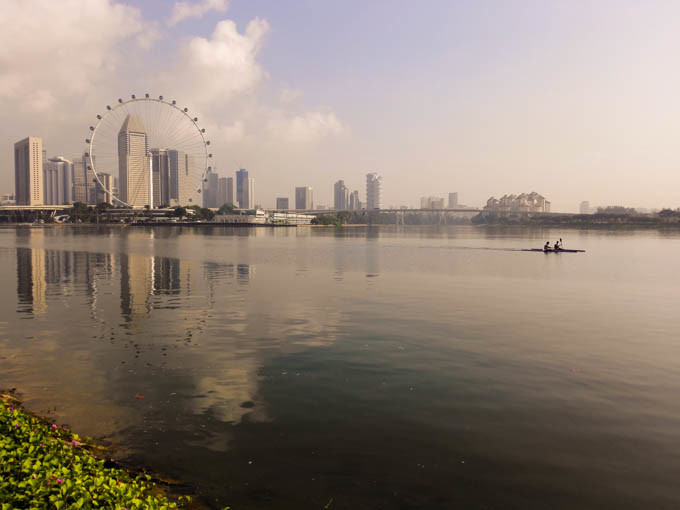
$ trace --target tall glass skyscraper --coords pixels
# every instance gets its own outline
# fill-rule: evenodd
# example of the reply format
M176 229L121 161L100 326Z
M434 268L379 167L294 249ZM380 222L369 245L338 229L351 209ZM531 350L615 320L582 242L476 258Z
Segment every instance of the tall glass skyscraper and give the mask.
M248 179L248 171L245 169L241 169L236 172L236 199L238 203L239 208L247 209L249 204L248 203L248 188L249 184Z
M135 115L128 114L121 127L118 137L118 143L120 199L134 208L152 204L150 170L150 163L148 155L147 136L140 118Z

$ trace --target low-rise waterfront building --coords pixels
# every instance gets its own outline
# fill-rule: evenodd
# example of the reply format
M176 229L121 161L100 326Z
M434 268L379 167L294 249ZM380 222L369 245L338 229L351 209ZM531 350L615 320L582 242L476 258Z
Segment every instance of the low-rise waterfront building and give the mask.
M487 200L487 204L484 208L485 211L512 212L520 212L545 213L550 212L550 202L541 195L535 192L523 193L519 195L505 195L499 199L492 197Z

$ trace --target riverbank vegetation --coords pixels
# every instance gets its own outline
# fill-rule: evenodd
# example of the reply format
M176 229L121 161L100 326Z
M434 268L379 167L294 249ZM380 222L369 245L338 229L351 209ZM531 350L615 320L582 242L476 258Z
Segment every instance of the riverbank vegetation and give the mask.
M455 213L451 214L435 210L431 212L411 211L405 209L402 211L350 211L330 212L326 214L320 214L312 220L312 224L321 225L334 225L336 226L347 225L443 225L470 224L469 215Z
M476 225L512 225L535 226L566 226L601 227L605 226L658 227L680 227L680 209L673 210L669 209L664 209L657 213L641 214L634 209L614 208L604 208L593 214L528 213L496 212L482 212L473 217L471 221Z
M31 415L21 408L17 400L10 395L0 394L0 509L5 510L17 508L46 509L87 509L91 508L136 509L166 509L179 508L191 498L180 496L177 502L170 501L148 475L136 475L118 467L110 467L106 460L95 454L98 447L69 430Z

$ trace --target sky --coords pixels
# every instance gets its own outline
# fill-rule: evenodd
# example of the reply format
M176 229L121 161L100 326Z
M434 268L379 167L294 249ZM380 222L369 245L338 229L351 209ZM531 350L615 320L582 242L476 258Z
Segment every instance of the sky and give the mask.
M536 191L552 202L553 211L576 212L580 202L638 207L680 207L680 33L680 1L579 0L546 2L542 0L390 0L128 0L2 0L0 28L0 192L13 192L13 143L27 136L42 136L48 156L74 157L83 152L89 127L106 105L131 94L163 95L189 107L210 136L214 167L223 176L232 176L239 167L247 168L256 182L256 203L273 208L276 196L294 197L294 186L313 186L315 204L332 205L333 182L340 179L365 198L365 173L378 172L383 176L383 206L418 205L420 197L458 191L460 203L481 207L490 196Z

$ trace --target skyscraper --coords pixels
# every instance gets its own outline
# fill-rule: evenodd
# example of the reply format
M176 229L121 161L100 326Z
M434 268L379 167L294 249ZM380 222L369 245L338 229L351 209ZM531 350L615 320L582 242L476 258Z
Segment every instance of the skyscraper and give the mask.
M590 214L590 206L589 201L582 201L580 205L580 214Z
M170 175L168 151L159 149L150 149L153 180L153 203L155 207L162 205L169 204L170 200L170 192L169 188L170 184Z
M227 192L227 203L233 205L237 204L236 203L234 197L234 181L232 177L228 177L226 182Z
M296 187L295 192L295 208L298 210L306 210L313 209L313 191L311 187Z
M288 197L277 197L276 200L276 209L279 210L285 210L289 209L289 201Z
M366 175L366 209L368 210L381 209L381 195L382 177L375 173L370 173Z
M349 201L349 210L356 211L361 210L361 202L359 198L359 193L357 189L350 194Z
M95 193L96 198L95 200L96 204L103 203L113 204L114 180L110 174L101 172L103 173L98 173L99 180L102 183L96 182ZM168 202L160 202L157 204L154 199L154 205L161 205Z
M245 198L244 193L247 194L248 180L248 171L245 169L241 169L236 172L236 199L238 203L239 208L247 208L247 204Z
M210 208L214 208L218 207L217 202L218 187L218 183L219 177L217 173L209 169L206 175L205 180L203 184L203 207Z
M223 177L218 179L217 202L217 207L221 207L225 204L232 203L228 201L228 189L229 185L234 181L229 178ZM232 193L233 196L233 190Z
M69 204L73 202L73 164L69 161L62 157L56 157L45 161L43 166L44 182L43 186L44 204L57 205Z
M253 209L255 206L255 189L254 178L248 178L246 188L244 192L244 200L245 200L243 208L248 209Z
M193 163L192 158L182 151L168 149L169 187L169 198L171 204L185 206L199 204L199 196L198 191L200 183L193 168Z
M334 185L334 210L347 210L349 207L349 189L345 185L343 180L338 180Z
M44 203L43 180L43 158L42 139L37 137L28 137L14 144L15 176L15 196L17 205L41 205Z
M85 158L76 158L73 163L74 201L75 202L87 203L87 185L86 168L87 162Z
M456 192L450 192L448 196L448 207L449 209L453 209L457 207L458 205L458 193Z
M76 158L73 162L73 198L74 202L79 202L92 205L96 205L96 180L90 164L90 158L85 154L80 158Z
M119 181L119 194L122 201L133 207L143 207L147 205L153 205L152 186L150 172L150 163L148 155L148 149L147 136L140 118L133 114L128 114L123 123L118 135Z

